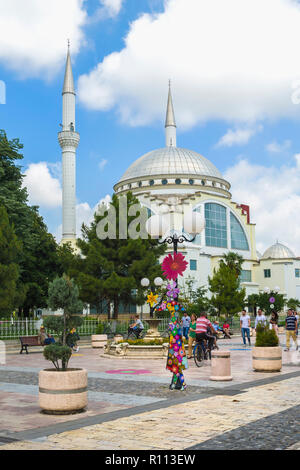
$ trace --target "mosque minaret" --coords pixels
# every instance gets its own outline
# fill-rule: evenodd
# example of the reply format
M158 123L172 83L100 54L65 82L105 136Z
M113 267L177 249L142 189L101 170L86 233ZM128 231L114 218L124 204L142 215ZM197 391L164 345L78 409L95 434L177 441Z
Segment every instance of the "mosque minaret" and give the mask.
M62 97L63 95L62 130L58 135L58 139L62 150L62 184L63 188L62 201L63 212L62 227L62 244L70 242L72 246L76 247L76 152L80 139L79 133L76 132L76 122L75 118L76 104L76 96L71 62L70 49L70 45L68 45L68 49L65 73Z

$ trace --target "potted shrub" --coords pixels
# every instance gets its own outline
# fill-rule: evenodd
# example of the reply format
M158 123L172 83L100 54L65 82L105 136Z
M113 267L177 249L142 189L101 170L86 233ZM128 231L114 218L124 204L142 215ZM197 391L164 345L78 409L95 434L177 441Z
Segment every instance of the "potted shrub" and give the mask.
M56 343L49 345L44 348L44 357L53 363L54 368L40 371L39 376L39 402L40 406L44 412L60 414L79 412L87 406L87 371L84 369L76 369L68 368L68 364L72 354L72 350L67 344L67 336L73 328L77 328L81 325L83 321L81 317L72 314L81 310L83 306L79 298L79 291L73 280L64 277L55 279L49 286L48 297L48 304L50 308L54 310L63 309L63 315L48 317L44 320L44 324L47 329L54 331L58 338Z
M96 333L94 336L93 334L91 338L92 340L92 347L95 348L103 348L107 343L107 335L102 333L104 333L104 327L103 323L99 322L97 326Z
M254 371L274 372L280 371L282 367L282 349L279 345L279 339L274 329L270 330L268 326L264 326L258 325L256 333L256 341L255 346L252 351L252 362Z

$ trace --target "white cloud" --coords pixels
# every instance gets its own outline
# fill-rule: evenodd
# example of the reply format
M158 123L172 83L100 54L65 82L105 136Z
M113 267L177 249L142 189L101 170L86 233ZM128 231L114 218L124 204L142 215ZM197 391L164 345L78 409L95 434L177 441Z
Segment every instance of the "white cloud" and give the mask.
M117 109L123 121L131 125L145 125L156 119L162 119L165 111L168 78L172 78L175 109L178 123L181 126L190 126L209 119L220 119L249 122L260 119L282 116L296 116L300 109L292 103L292 83L299 75L298 61L300 37L300 4L292 0L200 0L165 0L165 12L158 14L144 14L131 24L122 50L109 55L89 73L79 78L79 98L89 109L102 110Z
M232 184L233 201L250 205L251 222L256 223L256 234L257 248L260 252L264 252L269 246L275 243L277 239L291 248L298 257L300 254L300 228L299 224L300 190L299 182L300 178L300 153L294 156L295 163L291 166L282 165L280 168L252 164L246 160L242 160L232 167L228 168L223 177Z
M103 159L99 162L98 166L101 172L102 171L103 171L108 162L108 160L104 159Z
M23 185L26 186L29 194L29 200L30 204L37 205L46 208L55 208L61 206L62 202L62 191L60 181L58 177L58 173L56 173L56 178L51 171L51 164L45 162L36 163L30 164L25 172L25 177L23 181ZM58 167L55 165L56 172Z
M15 70L22 78L43 76L48 79L59 70L65 61L68 37L71 41L72 52L73 56L78 52L84 41L84 34L82 29L87 20L87 14L84 8L85 0L53 0L49 2L38 0L0 0L0 61L5 67Z
M247 144L252 137L258 132L262 130L262 126L257 126L259 127L243 128L229 129L224 136L223 135L216 145L218 147L231 147L235 145L243 145Z
M291 146L291 142L290 140L286 140L281 144L280 144L276 141L274 141L270 143L266 146L266 150L270 153L280 153L284 152L290 148Z

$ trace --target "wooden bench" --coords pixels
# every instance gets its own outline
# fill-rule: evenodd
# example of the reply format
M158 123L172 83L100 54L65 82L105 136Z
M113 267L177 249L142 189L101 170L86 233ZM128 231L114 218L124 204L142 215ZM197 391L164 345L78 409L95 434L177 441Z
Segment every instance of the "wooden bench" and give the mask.
M26 350L26 354L28 354L28 346L41 346L40 342L39 341L39 337L37 336L22 336L24 337L19 337L21 344L21 349L20 354L22 354L24 350L25 352Z

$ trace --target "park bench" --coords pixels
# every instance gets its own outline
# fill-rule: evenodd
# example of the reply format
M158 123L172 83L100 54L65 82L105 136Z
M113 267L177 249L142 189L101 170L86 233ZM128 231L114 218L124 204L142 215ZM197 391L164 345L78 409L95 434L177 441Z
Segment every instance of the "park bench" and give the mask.
M39 337L37 336L22 336L20 337L19 337L21 344L21 349L20 354L22 354L24 350L25 352L26 350L26 354L28 354L28 346L41 346L41 345L39 341Z

